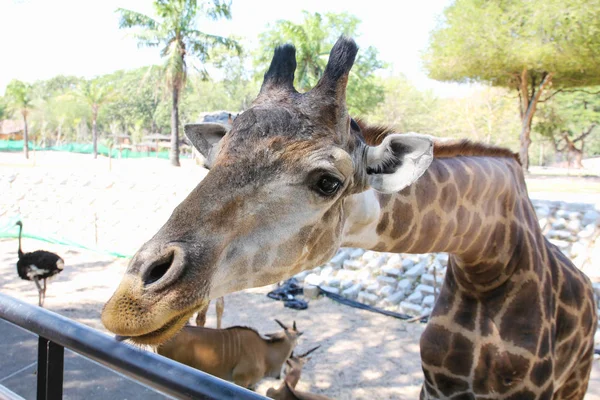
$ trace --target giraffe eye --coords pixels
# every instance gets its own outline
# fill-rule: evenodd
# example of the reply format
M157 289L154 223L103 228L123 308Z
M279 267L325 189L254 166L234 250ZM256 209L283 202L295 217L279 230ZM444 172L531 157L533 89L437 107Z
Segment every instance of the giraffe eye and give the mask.
M322 194L326 196L332 196L338 191L341 186L341 182L336 178L328 175L323 175L325 176L320 177L316 185L317 190Z

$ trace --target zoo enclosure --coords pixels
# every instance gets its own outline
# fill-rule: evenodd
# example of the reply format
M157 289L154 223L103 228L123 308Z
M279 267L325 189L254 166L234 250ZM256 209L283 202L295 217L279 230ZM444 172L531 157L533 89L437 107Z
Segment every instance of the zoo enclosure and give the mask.
M56 400L62 398L63 388L64 348L68 348L77 353L158 391L179 399L267 399L262 396L231 383L157 355L117 341L112 338L89 327L42 308L33 306L10 296L0 293L0 318L39 335L37 371L37 400ZM0 397L7 396L7 390L0 391ZM10 391L17 398L21 398Z

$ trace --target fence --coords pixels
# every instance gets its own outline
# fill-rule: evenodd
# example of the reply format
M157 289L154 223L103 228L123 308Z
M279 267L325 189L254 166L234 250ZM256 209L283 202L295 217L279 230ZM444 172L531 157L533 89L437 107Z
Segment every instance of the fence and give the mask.
M110 148L102 144L98 144L97 150L99 155L108 156L115 158L154 158L169 159L169 151L135 151L128 148L119 149L117 146ZM29 150L42 151L60 151L85 154L91 154L93 151L93 144L72 143L61 145L44 147L36 145L29 140ZM0 152L13 152L22 151L24 142L22 141L0 141ZM180 153L180 157L187 157L188 155Z
M12 297L0 293L0 317L39 336L37 372L37 400L56 400L62 398L63 388L64 348L68 348L81 355L161 392L179 399L267 399L262 396L233 384L152 353L141 350L127 344L119 342L104 334L84 325L42 308L30 305ZM10 397L0 384L0 398Z

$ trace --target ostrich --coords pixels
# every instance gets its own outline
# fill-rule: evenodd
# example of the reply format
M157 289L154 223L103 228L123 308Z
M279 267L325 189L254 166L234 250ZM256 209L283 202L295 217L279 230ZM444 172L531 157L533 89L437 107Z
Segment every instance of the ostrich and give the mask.
M59 256L48 251L40 250L28 253L22 253L21 240L23 225L20 220L15 224L19 226L19 243L18 254L17 271L20 278L25 280L34 281L38 290L39 296L39 306L43 307L46 290L46 280L62 271L64 267L64 260ZM40 280L42 280L42 285L40 285Z

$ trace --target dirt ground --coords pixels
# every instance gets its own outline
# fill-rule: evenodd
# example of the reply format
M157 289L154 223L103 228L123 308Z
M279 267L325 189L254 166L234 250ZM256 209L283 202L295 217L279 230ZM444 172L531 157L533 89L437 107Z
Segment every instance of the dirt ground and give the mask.
M239 325L253 326L263 333L273 332L279 329L273 318L289 324L296 320L299 329L305 332L298 345L299 351L304 351L316 345L321 345L303 371L298 388L327 395L336 399L418 399L422 376L419 353L419 337L426 325L406 322L337 304L326 298L311 301L308 310L298 311L284 308L282 303L271 300L265 296L270 288L259 288L230 295L225 298L224 326ZM116 287L126 267L127 260L113 258L88 251L24 239L23 248L27 251L42 248L64 256L67 265L64 271L49 284L46 302L46 308L105 332L100 320L102 306ZM15 269L17 240L0 240L0 291L37 305L37 292L33 284L19 279ZM600 400L600 361L596 360L587 400ZM259 384L257 391L263 395L269 387L278 385L278 380L267 378ZM210 307L206 326L215 326L214 306Z

